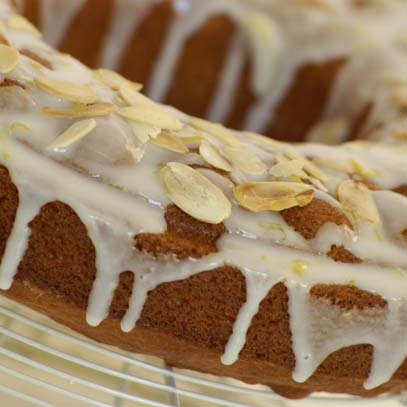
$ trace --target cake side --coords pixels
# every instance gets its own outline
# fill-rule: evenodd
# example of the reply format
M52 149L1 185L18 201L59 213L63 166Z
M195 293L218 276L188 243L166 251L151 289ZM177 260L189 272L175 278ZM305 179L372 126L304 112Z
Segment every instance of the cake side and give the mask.
M62 2L52 11L38 0L25 0L20 3L25 14L44 31L46 40L92 67L102 66L116 70L131 79L145 84L145 93L157 101L169 104L189 114L224 123L233 128L254 130L275 138L288 141L308 140L335 143L368 136L373 129L382 138L388 131L388 121L397 122L396 133L405 128L402 118L406 103L403 90L406 61L404 50L405 29L402 17L406 11L403 1L389 3L341 1L300 2L289 0L282 7L279 1L234 2L212 1L204 3L190 0L181 6L173 1L84 0L72 3ZM99 28L89 32L89 26Z
M284 393L294 386L297 396L316 389L334 389L330 376L363 381L360 393L369 394L398 384L400 369L406 357L405 340L407 324L405 318L407 199L401 194L407 184L405 144L357 142L334 147L313 144L289 145L249 132L240 133L153 102L139 92L142 86L106 69L91 71L69 55L60 54L42 41L40 31L1 2L2 62L0 159L3 181L3 253L0 268L0 287L7 294L26 287L28 299L32 290L54 296L63 304L72 304L86 319L76 325L69 315L51 315L71 326L92 326L85 331L99 332L97 327L115 320L117 338L99 339L126 347L134 332L157 332L214 353L221 358L207 370L267 383ZM269 361L279 367L279 379L249 378L238 369L243 361ZM341 359L347 367L353 360L346 353L350 346L352 355L359 349L361 370L342 369ZM153 348L139 346L138 350L162 355ZM318 386L306 387L318 377ZM178 362L192 368L193 363ZM202 362L196 369L206 369Z

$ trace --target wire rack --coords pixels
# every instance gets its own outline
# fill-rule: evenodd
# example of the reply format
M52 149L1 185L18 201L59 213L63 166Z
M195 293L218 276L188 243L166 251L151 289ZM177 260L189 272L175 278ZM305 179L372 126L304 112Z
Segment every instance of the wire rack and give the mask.
M100 407L171 407L229 406L238 407L258 406L277 407L320 406L345 406L361 405L394 407L407 406L407 396L403 394L386 395L375 399L366 399L320 394L301 401L291 401L283 399L263 386L249 386L238 381L174 369L157 358L136 355L98 344L78 335L43 316L0 296L0 394L1 406L14 407L69 407L95 406Z

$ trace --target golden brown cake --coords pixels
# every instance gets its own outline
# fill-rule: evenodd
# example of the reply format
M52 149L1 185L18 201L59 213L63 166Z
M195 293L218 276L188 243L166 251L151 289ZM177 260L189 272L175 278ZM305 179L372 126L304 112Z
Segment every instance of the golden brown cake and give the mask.
M225 124L233 128L255 131L286 141L301 141L305 139L335 144L350 139L365 137L374 129L381 135L387 131L386 124L401 118L406 109L405 74L407 67L405 54L406 38L405 16L407 12L404 0L372 0L366 1L344 0L118 0L55 0L51 4L41 0L20 0L19 4L27 17L42 29L48 42L94 68L101 66L118 71L128 78L145 85L144 92L154 100L171 105L189 114Z
M106 69L90 70L69 55L59 53L44 42L39 31L4 2L0 2L1 39L0 50L1 88L0 199L0 287L2 295L12 298L97 341L132 351L159 356L175 366L236 378L249 383L261 383L288 397L303 397L314 391L342 392L364 396L407 390L407 253L406 246L407 224L407 147L403 141L390 143L359 141L335 147L309 143L294 146L250 132L238 132L151 101L139 92L142 86ZM390 122L393 131L399 131L396 122Z

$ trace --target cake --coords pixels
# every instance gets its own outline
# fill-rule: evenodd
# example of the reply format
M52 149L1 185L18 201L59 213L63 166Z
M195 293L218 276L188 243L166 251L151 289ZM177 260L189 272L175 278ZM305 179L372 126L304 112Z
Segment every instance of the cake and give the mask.
M90 70L71 56L58 52L43 41L40 32L4 0L0 2L1 137L0 142L0 246L2 257L0 268L0 294L19 302L92 339L133 352L150 354L163 358L173 366L236 378L248 383L264 383L282 395L298 399L318 390L368 396L407 390L407 247L407 147L397 121L391 122L382 141L361 140L334 146L309 143L292 145L247 131L239 132L152 101L140 93L141 85L107 69Z
M189 114L225 124L232 128L256 131L284 141L322 141L336 144L351 139L365 137L374 130L381 136L389 130L384 126L391 121L400 120L407 103L404 89L407 66L405 49L407 38L405 22L407 7L404 0L236 0L84 0L66 1L20 0L18 4L27 17L44 31L46 41L94 68L101 66L118 71L130 79L144 84L146 93L153 100L171 105Z

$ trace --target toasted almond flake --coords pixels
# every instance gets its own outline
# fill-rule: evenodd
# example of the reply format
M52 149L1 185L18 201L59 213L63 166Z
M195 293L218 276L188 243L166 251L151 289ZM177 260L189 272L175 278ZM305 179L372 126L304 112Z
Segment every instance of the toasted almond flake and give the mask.
M85 105L83 107L61 108L60 109L56 108L45 107L41 110L43 114L49 117L60 118L75 118L86 117L105 116L111 113L115 110L115 105L111 103L95 103L97 104Z
M14 29L21 31L25 31L35 35L35 36L40 37L42 36L41 32L28 20L26 18L19 15L13 15L11 16L10 16L7 22L8 26Z
M121 108L118 110L118 114L128 119L147 124L158 126L164 129L178 131L182 129L182 123L176 116L158 108L154 108L144 105L139 105L135 106L130 106Z
M108 69L98 69L94 71L94 73L97 79L98 79L107 86L114 90L118 90L124 85L138 91L142 89L143 85L139 83L133 82L127 79L121 75L116 72L112 71Z
M169 133L165 131L162 131L156 138L151 140L151 143L162 148L175 152L182 154L185 154L189 152L189 150L185 145L180 139L175 137Z
M150 138L154 138L158 136L161 132L161 128L157 126L154 126L142 123L131 121L129 121L129 124L132 129L133 133L139 141L143 143L147 143L150 139Z
M291 159L296 159L304 161L304 165L303 169L311 175L323 182L327 182L327 177L325 173L309 160L297 152L293 147L288 144L274 140L252 132L244 132L248 137L254 140L262 143L268 150L281 152Z
M10 72L18 65L19 57L19 52L14 48L7 45L1 44L0 45L0 73L1 73L5 74Z
M67 147L68 146L89 134L96 126L96 121L93 119L86 119L74 123L69 127L60 135L49 145L47 147L48 150L53 150Z
M234 147L239 147L241 144L239 140L233 135L232 131L226 128L220 124L212 123L206 120L195 117L190 117L189 124L196 128L204 131L219 139L219 140L228 145Z
M341 172L348 174L350 174L354 171L350 163L341 161L330 160L318 157L314 157L312 161L318 166L328 168L336 171Z
M281 177L287 177L294 174L295 175L299 174L302 170L304 165L304 161L303 160L293 159L295 160L290 160L279 162L269 169L269 173L274 176Z
M328 190L322 182L316 178L311 176L311 177L308 178L309 182L313 185L318 189L325 192L328 192Z
M225 146L223 150L224 156L235 165L242 171L248 174L257 175L264 174L267 169L266 165L261 161L257 154L250 150L245 147L235 147Z
M199 152L201 156L204 160L206 162L210 165L214 167L228 172L232 171L232 167L220 154L216 147L204 139L200 144L199 148Z
M356 216L356 217L369 223L377 223L381 220L371 191L367 187L365 184L350 179L341 182L339 185L337 190L338 198L342 205Z
M184 136L176 136L185 143L188 143L199 142L203 140L203 136L202 136L198 134L192 134L194 135Z
M86 103L92 103L96 101L99 97L98 93L93 89L91 85L87 84L79 84L71 82L61 80L57 80L46 77L39 77L35 79L36 84L43 90L54 95L73 101L77 102Z
M169 162L160 170L160 177L161 183L166 193L173 203L185 212L196 219L213 224L217 224L228 218L231 213L231 203L219 188L198 171L184 164L175 162Z
M120 95L125 103L130 106L139 105L139 104L146 105L152 107L158 107L158 105L154 102L136 90L133 86L127 84L123 84L125 85L120 86Z
M286 182L249 182L237 186L233 189L233 193L239 205L253 212L257 212L266 210L279 211L297 206L304 206L311 202L313 198L313 188L305 184Z

